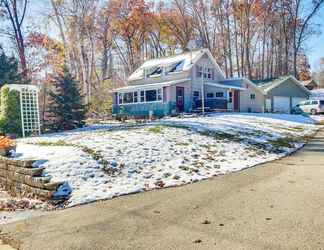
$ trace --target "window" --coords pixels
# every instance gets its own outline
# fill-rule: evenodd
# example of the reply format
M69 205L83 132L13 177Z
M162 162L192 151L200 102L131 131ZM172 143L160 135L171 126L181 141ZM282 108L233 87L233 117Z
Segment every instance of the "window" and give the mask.
M133 95L134 103L137 103L138 101L138 92L133 92Z
M202 76L202 70L203 70L201 66L197 66L196 70L197 68L197 78L201 78Z
M312 101L312 105L317 105L318 103L318 101Z
M305 105L310 105L311 103L312 102L308 101L303 104Z
M171 65L166 68L166 72L169 73L179 72L183 70L184 63L185 61L183 60L178 62L177 62Z
M162 100L162 91L163 90L159 89L157 91L157 100L160 101Z
M214 93L207 93L207 98L214 98Z
M324 105L324 100L321 100L320 103L320 105Z
M124 93L123 96L123 103L132 103L134 102L133 93L134 92L130 92L128 93Z
M207 77L205 73L204 76L204 77L208 79L213 79L213 69L209 68L208 67L206 71L207 75Z
M149 77L156 77L161 75L163 71L163 68L160 66L156 67L154 67L152 68L146 69L146 76Z
M140 102L145 102L145 91L140 91Z
M121 104L123 103L123 95L124 94L120 93L118 95L118 103Z
M251 94L250 97L251 100L255 100L256 99L256 95L255 94Z
M144 90L132 92L120 93L118 95L118 103L121 104L127 104L136 103L140 101L141 103L146 102L161 101L163 97L162 93L162 89L156 89L152 90Z
M193 94L194 97L198 97L198 99L200 94L199 91L194 91Z
M228 102L231 103L233 102L233 93L231 92L229 92L229 98Z
M216 92L216 96L217 98L221 98L224 97L224 93L222 92Z
M213 69L211 68L204 68L204 79L213 79ZM197 78L201 78L203 71L203 67L201 66L197 66Z

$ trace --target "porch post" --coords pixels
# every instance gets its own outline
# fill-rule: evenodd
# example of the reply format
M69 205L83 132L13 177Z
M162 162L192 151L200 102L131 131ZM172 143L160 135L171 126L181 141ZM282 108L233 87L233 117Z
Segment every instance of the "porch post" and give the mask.
M202 113L204 116L205 112L204 97L204 66L202 66L202 71L201 82L202 80L201 85L201 92L202 108Z
M227 91L227 111L229 111L229 106L233 104L230 104L229 100L230 102L230 94L232 91L232 90L230 87ZM233 98L232 99L233 101Z

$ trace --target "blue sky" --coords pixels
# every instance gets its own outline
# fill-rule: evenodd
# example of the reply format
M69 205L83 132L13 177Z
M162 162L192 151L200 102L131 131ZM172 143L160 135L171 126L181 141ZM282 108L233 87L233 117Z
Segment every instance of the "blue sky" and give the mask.
M323 8L319 14L318 12L318 14L314 20L316 23L320 25L320 29L321 33L319 36L314 36L309 40L311 41L307 41L308 50L306 54L308 55L312 70L316 69L318 65L320 57L324 57L324 12Z
M314 22L320 25L320 30L321 34L312 36L306 43L306 53L309 58L310 63L312 71L317 69L319 61L321 57L324 57L324 8L323 8L317 15L314 19ZM50 4L48 0L33 0L31 5L33 5L31 9L27 14L28 21L25 23L31 23L31 27L36 27L40 26L44 33L45 32L55 34L55 28L49 26L45 21L45 19L42 13L47 12L48 14L48 8L50 8ZM0 33L0 43L6 46L7 40L5 43L3 38ZM4 47L9 48L9 45Z

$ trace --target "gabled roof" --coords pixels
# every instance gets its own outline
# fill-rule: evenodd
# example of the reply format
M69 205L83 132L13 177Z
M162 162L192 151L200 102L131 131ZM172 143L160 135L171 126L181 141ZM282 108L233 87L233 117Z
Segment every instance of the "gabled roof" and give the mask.
M257 86L260 88L265 92L263 93L267 93L281 84L287 81L288 80L292 80L296 85L309 94L310 94L309 90L299 81L293 76L285 76L270 80L265 80L264 82L260 81L259 81Z
M212 62L218 70L223 76L225 78L224 74L208 49L201 49L197 50L186 52L179 54L171 56L158 58L145 61L136 71L129 76L128 81L138 80L142 79L142 77L144 73L144 69L149 68L161 66L167 66L182 61L184 61L182 71L186 71L190 70L193 66L204 54L208 55Z

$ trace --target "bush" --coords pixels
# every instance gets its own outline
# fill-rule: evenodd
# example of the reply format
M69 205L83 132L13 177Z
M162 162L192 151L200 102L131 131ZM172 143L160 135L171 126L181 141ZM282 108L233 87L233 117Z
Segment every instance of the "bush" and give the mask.
M22 132L21 122L20 99L20 95L18 91L14 90L10 90L9 87L6 86L1 88L0 111L0 129L1 133L6 134L10 133L11 134L15 134L19 136L21 136Z

